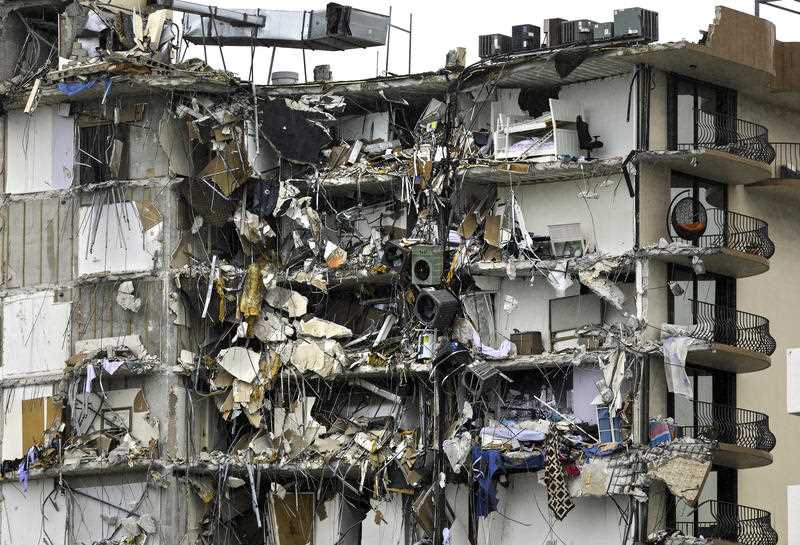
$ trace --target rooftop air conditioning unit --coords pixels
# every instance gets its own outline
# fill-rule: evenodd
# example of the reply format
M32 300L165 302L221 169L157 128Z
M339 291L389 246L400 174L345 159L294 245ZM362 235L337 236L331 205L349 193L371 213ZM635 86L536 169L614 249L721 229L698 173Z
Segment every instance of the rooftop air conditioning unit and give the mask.
M479 55L481 58L485 58L511 52L512 41L511 37L501 34L491 34L489 35L483 35L479 36Z
M540 27L530 24L512 26L512 50L516 51L535 50L541 48L541 31Z
M561 26L566 20L558 18L544 19L543 29L546 35L545 46L549 48L557 47L563 43L562 39Z
M628 8L614 11L614 34L615 38L637 38L649 41L658 41L658 13L640 8Z
M593 40L596 42L614 39L614 22L606 22L604 23L595 23L593 27Z
M587 19L568 21L561 23L561 39L563 44L584 43L592 42L595 22Z

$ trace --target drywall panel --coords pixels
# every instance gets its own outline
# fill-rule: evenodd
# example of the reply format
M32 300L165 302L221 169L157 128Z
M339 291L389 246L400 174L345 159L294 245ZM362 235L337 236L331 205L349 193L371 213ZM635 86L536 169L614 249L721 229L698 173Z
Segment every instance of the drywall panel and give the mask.
M74 317L74 329L75 341L91 339L122 337L128 335L138 335L148 354L162 356L162 347L165 346L164 340L174 332L173 316L163 305L163 285L160 279L142 279L132 281L134 288L134 297L142 301L137 313L119 306L116 300L120 283L106 282L89 285L84 285L74 289L74 304L76 311Z
M2 459L14 459L21 458L34 443L40 443L42 439L42 433L55 419L59 418L60 410L52 401L53 387L50 383L16 388L6 388L2 390L2 405L4 409L2 433L2 441L0 447L2 454Z
M334 125L337 129L339 138L346 141L350 141L359 139L368 140L382 139L386 141L390 140L389 116L388 112L378 112L376 113L368 113L363 115L342 117L337 120Z
M405 545L405 534L403 512L402 498L401 494L395 494L387 500L372 501L372 510L368 512L362 524L361 544L400 545ZM375 515L381 513L376 521ZM465 510L461 512L465 514L469 511ZM454 545L461 542L453 542Z
M631 249L634 244L635 232L634 199L630 198L620 174L609 178L594 178L586 180L530 185L521 187L515 190L515 194L522 211L527 230L537 236L548 236L548 226L570 223L580 223L582 233L588 249L594 248L607 253L620 254ZM510 198L509 189L505 188L499 191L499 198L509 202Z
M0 261L2 265L1 274L7 288L46 284L64 284L72 279L74 245L74 208L70 201L63 201L59 199L42 199L8 203L0 209L0 225L3 231L0 237Z
M630 121L627 121L628 113L628 100L631 75L623 75L564 86L559 92L558 101L569 101L583 104L585 116L584 120L588 123L590 136L599 136L599 140L603 142L603 147L592 151L592 157L599 158L624 157L635 147L635 99L631 103Z
M74 162L74 118L60 114L58 106L47 106L42 105L29 115L17 110L8 113L8 122L6 192L15 194L47 191L69 187L72 183Z
M30 481L27 493L21 483L11 480L0 485L2 493L2 502L0 506L0 545L66 545L67 541L66 531L67 503L65 496L54 492L54 480L46 480Z
M2 365L0 376L4 378L35 373L39 374L56 371L63 369L65 360L70 354L69 322L72 303L54 301L55 291L45 290L10 296L3 301L2 328Z
M374 543L370 541L362 541L361 536L361 517L351 503L349 503L340 496L336 496L324 504L325 519L319 519L319 509L314 520L313 545L328 545L332 544L345 545L360 545L364 543Z
M103 272L116 273L152 270L161 250L162 216L150 201L128 201L98 206L82 206L80 210L79 237L78 274L83 275Z
M577 367L573 369L573 386L572 395L573 413L578 421L593 424L597 424L596 406L591 404L592 400L598 395L598 390L595 383L603 378L603 371L597 368L589 368Z

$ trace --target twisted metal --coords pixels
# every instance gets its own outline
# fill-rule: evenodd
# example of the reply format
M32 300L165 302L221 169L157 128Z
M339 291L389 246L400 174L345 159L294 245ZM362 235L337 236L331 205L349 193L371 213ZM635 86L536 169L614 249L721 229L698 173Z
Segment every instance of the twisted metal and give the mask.
M697 522L677 522L677 528L686 534L696 537L703 537L709 540L722 540L743 545L775 545L778 541L778 536L771 523L771 514L767 511L752 507L712 500L707 500L696 507L697 517Z
M704 148L721 150L742 157L766 163L772 163L776 154L775 150L769 142L767 128L758 124L736 118L726 114L710 112L697 108L694 111L695 128L694 133L694 143L678 143L678 149L700 149Z
M682 237L675 230L674 226L671 226L670 235L673 241L679 240L689 243L694 243L701 248L727 248L766 258L771 258L775 251L775 246L768 233L768 224L763 220L742 214L713 208L705 211L707 218L707 225L704 234L696 238L696 242Z
M703 439L731 444L744 448L770 451L776 446L776 439L769 427L769 416L755 411L729 406L704 402L696 402L694 426L679 426L679 432L681 436Z
M730 308L690 299L693 306L696 323L690 331L689 335L697 339L729 345L767 355L771 355L776 350L776 341L770 334L769 321L764 317Z
M772 178L785 179L796 179L800 178L800 143L775 142L770 144L775 150L776 156L771 165L772 171Z

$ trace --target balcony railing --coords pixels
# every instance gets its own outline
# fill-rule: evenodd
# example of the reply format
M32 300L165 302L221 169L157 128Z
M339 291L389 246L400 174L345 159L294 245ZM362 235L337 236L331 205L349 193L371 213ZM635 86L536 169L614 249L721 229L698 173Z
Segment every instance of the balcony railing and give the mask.
M775 158L771 165L772 169L772 178L783 179L800 179L800 143L775 142L771 144L775 151Z
M707 218L706 230L699 238L696 243L700 248L727 248L769 259L774 254L775 246L768 234L768 225L765 221L742 214L713 208L706 210ZM679 240L689 243L693 242L682 238L671 231L670 235L673 240Z
M764 317L744 312L731 308L694 300L690 300L693 306L693 313L695 317L695 324L688 334L692 337L710 342L725 344L767 355L771 355L776 350L776 343L769 330L769 321Z
M709 112L698 108L694 110L694 119L693 142L678 142L678 149L715 149L727 152L742 157L770 164L775 158L776 151L769 142L767 128L758 124L736 118L732 116L720 113Z
M731 503L709 500L702 503L696 508L697 522L678 522L675 526L685 534L697 537L703 537L709 540L722 540L745 545L776 545L778 536L771 523L771 514L767 511L760 509Z
M723 405L704 402L697 402L695 406L694 424L690 426L679 426L679 432L682 436L708 440L731 444L744 448L770 451L776 446L776 439L769 427L769 417L764 414L749 410Z

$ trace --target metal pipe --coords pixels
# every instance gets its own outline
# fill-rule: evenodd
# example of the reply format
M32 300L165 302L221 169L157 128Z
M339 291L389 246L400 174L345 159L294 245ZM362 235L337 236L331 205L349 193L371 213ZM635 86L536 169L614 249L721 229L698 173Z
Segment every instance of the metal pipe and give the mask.
M412 47L412 33L413 17L413 13L409 13L409 18L408 39L409 43L408 44L408 73L410 76L411 72Z
M387 29L386 42L386 47L385 70L385 75L388 75L389 71L389 57L390 39L392 24L391 25L392 15L392 5L389 8L389 24Z

